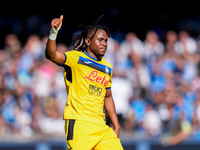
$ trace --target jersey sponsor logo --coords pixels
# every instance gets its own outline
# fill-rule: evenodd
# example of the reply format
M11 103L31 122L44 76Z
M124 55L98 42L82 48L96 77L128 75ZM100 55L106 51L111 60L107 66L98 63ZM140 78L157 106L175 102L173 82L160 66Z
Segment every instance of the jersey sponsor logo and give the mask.
M102 88L91 84L90 83L88 93L91 94L92 94L99 97L100 96L102 95Z
M109 81L105 79L107 78L106 77L105 74L102 78L102 76L98 76L98 71L94 70L88 75L90 76L85 76L84 78L89 80L93 82L100 83L102 85L106 86L107 85Z

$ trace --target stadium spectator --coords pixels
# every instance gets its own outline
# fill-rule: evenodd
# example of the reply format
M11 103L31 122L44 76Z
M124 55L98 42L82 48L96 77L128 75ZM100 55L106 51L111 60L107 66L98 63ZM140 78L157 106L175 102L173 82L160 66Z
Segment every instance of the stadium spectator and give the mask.
M126 131L130 132L135 136L139 134L147 135L150 140L166 133L162 129L167 127L169 132L172 128L173 124L179 124L179 129L187 131L187 137L181 139L181 141L190 136L195 139L200 139L200 105L199 101L200 81L199 72L200 68L199 45L199 39L192 38L186 31L177 32L170 30L166 32L166 41L162 43L159 39L158 34L154 31L147 32L144 42L138 38L136 33L128 32L123 42L119 42L112 38L108 40L109 46L105 57L113 66L113 96L115 100L117 113L122 125L122 132ZM45 59L44 52L47 36L42 37L36 34L30 34L22 45L21 39L14 34L7 34L4 39L4 47L0 52L0 88L1 92L0 97L0 136L5 137L14 136L31 137L35 135L45 135L62 136L63 127L62 112L66 104L67 96L63 79L62 68ZM72 49L62 43L57 45L58 51L64 52ZM173 118L171 111L169 111L169 104L173 114ZM193 127L189 133L190 126ZM169 127L166 123L171 125Z

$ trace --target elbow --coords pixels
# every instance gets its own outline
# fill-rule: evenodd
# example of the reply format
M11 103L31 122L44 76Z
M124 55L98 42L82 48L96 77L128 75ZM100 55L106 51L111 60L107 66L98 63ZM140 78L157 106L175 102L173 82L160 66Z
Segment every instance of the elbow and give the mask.
M47 50L45 50L45 57L46 59L50 59L50 57L48 53L47 54Z
M45 58L50 60L54 59L52 58L54 57L49 54L47 48L45 51Z

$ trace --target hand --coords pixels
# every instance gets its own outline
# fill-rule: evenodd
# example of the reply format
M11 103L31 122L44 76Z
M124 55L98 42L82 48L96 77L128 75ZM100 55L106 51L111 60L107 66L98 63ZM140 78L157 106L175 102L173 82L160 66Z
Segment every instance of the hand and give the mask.
M49 38L51 40L56 40L58 32L62 25L63 15L61 15L60 18L56 18L52 20L51 24L51 28L52 27L50 31Z
M51 25L51 27L55 29L56 27L56 29L59 28L60 29L62 25L63 15L61 15L60 18L56 18L52 20Z
M114 128L114 132L115 132L118 138L119 138L120 127L116 128Z

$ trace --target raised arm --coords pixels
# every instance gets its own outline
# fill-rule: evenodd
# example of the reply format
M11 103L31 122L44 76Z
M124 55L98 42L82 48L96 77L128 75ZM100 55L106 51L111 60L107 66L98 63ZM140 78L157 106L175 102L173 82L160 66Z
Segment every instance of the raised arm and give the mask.
M112 123L114 128L114 131L119 138L120 126L118 120L117 114L116 113L114 101L112 96L111 89L107 89L106 92L105 100L104 101L104 105L106 112L111 120Z
M45 52L45 57L50 60L59 65L63 64L64 60L65 60L65 56L62 52L56 51L56 40L57 34L62 25L63 15L61 15L60 18L56 18L52 20L51 25L52 28L51 29L48 41L47 42Z

